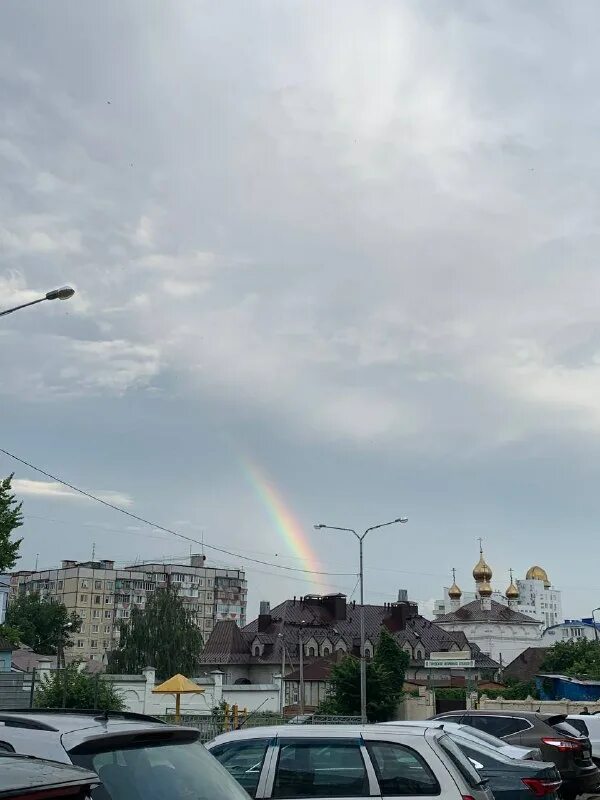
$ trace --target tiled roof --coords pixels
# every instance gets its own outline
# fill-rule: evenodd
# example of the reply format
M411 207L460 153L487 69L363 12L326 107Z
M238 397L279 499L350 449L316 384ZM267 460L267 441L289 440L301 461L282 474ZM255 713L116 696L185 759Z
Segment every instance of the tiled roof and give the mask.
M462 606L457 610L441 616L437 617L436 621L439 625L448 622L487 622L498 623L541 624L536 620L520 612L514 610L505 605L491 600L491 609L487 610L483 609L480 600L475 600Z
M272 609L263 630L259 630L259 619L253 620L240 631L234 621L221 621L216 624L205 646L200 658L203 664L281 664L283 641L289 657L295 660L298 656L300 636L306 645L312 639L320 646L328 639L334 649L343 641L346 652L358 654L360 639L360 607L353 603L346 604L346 619L335 619L330 610L321 604L300 599L296 601L288 600ZM413 651L420 643L426 659L432 651L448 651L453 648L468 649L469 645L463 632L446 631L438 625L418 615L408 618L399 631L393 617L394 607L389 605L365 605L365 623L366 639L375 645L384 624L389 628L401 646L407 641ZM254 641L261 645L261 655L253 655L252 648Z

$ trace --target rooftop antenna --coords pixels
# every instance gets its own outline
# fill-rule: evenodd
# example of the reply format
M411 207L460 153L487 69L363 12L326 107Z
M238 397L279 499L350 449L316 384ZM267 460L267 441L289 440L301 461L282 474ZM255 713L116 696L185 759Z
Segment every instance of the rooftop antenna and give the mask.
M38 567L39 553L36 553L35 564L35 569L36 573L38 571Z
M94 541L92 544L92 552L91 559L93 563L95 559L95 552L96 545Z

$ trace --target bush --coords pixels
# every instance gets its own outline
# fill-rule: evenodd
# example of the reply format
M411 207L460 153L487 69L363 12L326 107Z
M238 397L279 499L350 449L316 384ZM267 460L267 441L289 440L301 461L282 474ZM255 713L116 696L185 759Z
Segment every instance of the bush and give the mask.
M119 711L124 709L124 702L111 683L107 681L100 675L92 675L80 670L78 664L74 663L59 671L55 671L51 677L44 679L36 689L34 699L34 707L41 708L96 709L101 710Z

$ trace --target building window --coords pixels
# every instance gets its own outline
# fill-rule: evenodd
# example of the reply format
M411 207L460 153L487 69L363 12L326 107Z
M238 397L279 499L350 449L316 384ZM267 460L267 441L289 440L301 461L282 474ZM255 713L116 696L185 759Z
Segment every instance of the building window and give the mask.
M84 594L80 594L79 598L80 602L87 602L88 600L88 595Z
M260 646L257 645L254 647L253 654L256 657L260 656Z
M111 626L109 625L105 625L104 628L104 633L110 633L111 631Z
M92 624L92 633L98 633L99 629L99 628L98 624L94 624L93 626Z
M90 645L91 649L97 649L98 645L98 641L96 640L91 640Z
M109 641L107 640L103 640L103 647L104 649L108 649L109 645Z
M112 591L114 587L114 582L112 581L108 581L107 579L106 584L106 589Z
M62 590L63 588L63 581L61 580L60 579L57 583L57 588L58 590Z
M79 617L83 618L87 618L87 609L77 609L77 613Z
M112 611L108 610L105 610L104 615L104 616L106 619L110 619L112 616Z
M136 595L135 600L136 604L137 602L138 604L143 603L144 599L143 596L139 595Z
M95 580L94 584L94 588L97 590L102 589L102 581L100 580Z
M99 618L100 616L100 611L96 609L94 609L92 614L93 618Z
M314 657L316 654L315 649L314 647L310 647L309 649L308 647L308 655Z
M79 648L83 648L84 646L84 641L80 639L78 640L77 641L77 647Z
M105 604L111 604L112 602L112 596L108 595L106 595L104 599L105 600Z
M330 648L328 647L324 647L323 650L323 655L326 656L330 655Z
M82 624L79 632L83 634L86 632L86 626L83 624Z
M84 589L88 589L89 587L89 581L86 579L82 579L80 582L80 588Z
M101 602L101 596L99 595L95 595L94 598L94 603L96 604L100 604Z

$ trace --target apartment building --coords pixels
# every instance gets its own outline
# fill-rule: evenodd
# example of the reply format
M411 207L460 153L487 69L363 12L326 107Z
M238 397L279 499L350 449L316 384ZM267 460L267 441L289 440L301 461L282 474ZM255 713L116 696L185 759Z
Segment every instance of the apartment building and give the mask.
M106 560L80 562L64 560L60 569L15 573L13 577L12 594L39 592L41 596L62 602L70 612L75 612L82 620L81 630L73 637L74 645L66 654L73 657L103 661L118 642L120 622L129 620L133 608L144 608L148 597L158 588L174 587L193 613L206 641L217 620L235 620L240 627L246 624L247 585L244 570L206 567L204 556L192 555L189 564L144 563L131 565L116 570L114 561Z

